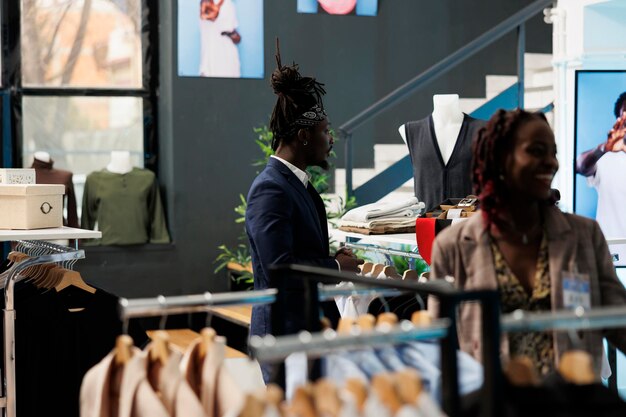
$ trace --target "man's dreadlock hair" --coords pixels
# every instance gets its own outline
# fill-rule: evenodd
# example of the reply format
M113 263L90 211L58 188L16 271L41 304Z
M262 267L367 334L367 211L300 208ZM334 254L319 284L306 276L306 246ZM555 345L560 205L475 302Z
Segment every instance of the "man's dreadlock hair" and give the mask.
M278 98L273 110L269 126L274 136L271 149L276 150L280 142L284 143L291 140L295 132L293 123L305 112L311 109L316 104L323 108L322 96L326 93L321 83L317 82L314 78L301 76L295 63L290 66L283 66L281 60L278 38L276 58L277 66L271 76L271 85Z
M498 213L502 208L508 196L508 191L503 178L504 159L513 149L517 132L523 124L534 119L539 119L548 122L543 113L532 113L519 109L508 111L501 109L494 114L484 127L480 129L473 145L472 177L474 193L479 196L482 211L487 226L494 223L498 226ZM547 203L554 204L554 200Z

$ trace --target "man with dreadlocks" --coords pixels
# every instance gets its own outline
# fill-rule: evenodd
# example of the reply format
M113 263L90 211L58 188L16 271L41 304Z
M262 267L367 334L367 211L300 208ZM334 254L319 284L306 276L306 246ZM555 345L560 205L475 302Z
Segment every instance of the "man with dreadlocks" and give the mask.
M568 282L582 280L588 282L587 307L626 304L626 291L617 277L607 245L599 226L594 220L561 212L556 206L551 190L551 182L558 168L554 135L543 114L519 110L511 111L499 110L479 132L475 142L472 166L474 193L479 195L482 213L443 231L435 240L432 254L431 277L454 277L456 286L464 290L499 289L502 313L509 313L518 309L529 311L549 311L573 307L565 295L571 294ZM546 375L552 370L560 354L572 347L566 336L549 332L511 333L503 340L501 352L504 356L524 355L530 358L538 375ZM474 302L461 305L459 325L459 341L461 349L481 360L480 334L481 310ZM588 333L582 340L582 347L592 355L596 375L600 375L603 346L601 333ZM611 342L622 351L626 351L626 332L620 329L606 334Z
M272 147L275 152L269 160L266 167L253 182L247 198L246 229L251 249L255 289L269 288L269 266L279 264L303 264L345 271L358 271L358 264L363 263L348 250L341 250L333 257L329 255L329 239L324 203L310 182L306 168L310 166L328 167L327 159L332 148L333 140L329 132L328 121L322 104L323 86L313 78L300 76L297 65L282 66L279 52L277 58L278 67L271 76L271 85L278 98L270 120L270 128L274 136ZM303 283L295 279L288 287L291 294L283 329L290 334L302 329ZM272 333L269 306L255 306L253 310L250 335L261 335ZM325 311L331 320L339 318L336 307L333 303L326 305Z

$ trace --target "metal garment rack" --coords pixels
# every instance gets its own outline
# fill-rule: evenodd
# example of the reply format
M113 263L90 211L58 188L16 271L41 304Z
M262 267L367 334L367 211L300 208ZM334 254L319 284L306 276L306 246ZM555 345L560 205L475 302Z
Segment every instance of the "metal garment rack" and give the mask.
M15 344L15 321L16 313L14 307L14 287L20 272L30 267L43 264L62 262L74 262L85 257L84 251L41 241L18 241L18 251L35 256L11 267L5 286L4 333L4 362L6 395L1 400L0 406L6 408L6 417L16 417L16 380L15 363L16 359Z
M400 256L415 259L423 259L419 253L414 252L410 252L392 249L386 248L376 245L370 245L355 243L347 242L343 245L346 247L367 251L371 251L384 254Z
M262 362L276 362L284 359L292 353L305 352L308 358L316 358L340 349L358 349L364 346L377 347L393 344L400 344L420 340L440 339L447 336L450 329L450 321L446 319L433 320L430 326L417 327L408 321L403 321L398 326L378 329L366 332L356 332L346 335L341 335L330 329L322 332L313 334L305 330L297 335L285 336L278 338L270 335L262 337L254 336L250 339L251 350L255 358Z
M134 299L120 298L119 303L119 313L122 320L127 320L132 318L160 316L178 314L202 312L208 312L211 307L219 306L271 304L276 301L277 289L267 289L243 292L215 293L206 292L198 294L179 296L160 296L149 298L140 298ZM388 297L398 295L404 292L387 288L373 288L362 286L356 286L352 288L337 288L333 286L320 286L318 292L320 301L332 300L339 296L363 295Z
M282 345L285 334L284 321L289 299L293 292L287 290L297 278L302 280L304 288L304 304L301 309L304 316L304 330L311 332L320 332L318 282L333 284L343 281L370 286L394 289L404 292L436 296L439 301L440 316L446 319L449 330L441 340L442 402L444 410L449 417L456 417L460 415L460 401L458 381L456 328L457 308L460 303L471 301L481 302L482 307L481 326L482 324L483 364L485 376L482 403L485 417L498 417L502 375L499 361L492 360L499 357L500 341L500 312L499 295L497 291L459 291L446 281L441 280L424 283L419 283L396 280L379 280L317 267L298 265L281 265L270 268L270 285L278 290L276 300L271 310L272 331L277 338L273 348L283 352L288 349ZM280 384L284 379L284 364L277 373ZM325 336L315 335L315 341L324 345L331 343L318 338ZM285 339L287 344L295 344L294 339ZM313 378L320 376L313 374Z

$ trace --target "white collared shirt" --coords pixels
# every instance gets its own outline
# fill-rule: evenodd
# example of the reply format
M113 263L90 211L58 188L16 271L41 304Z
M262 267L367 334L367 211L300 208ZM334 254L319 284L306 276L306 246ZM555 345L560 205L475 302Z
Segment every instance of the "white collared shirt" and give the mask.
M306 188L310 179L312 175L307 172L302 170L297 167L289 162L275 155L271 155L271 158L275 158L277 160L281 162L290 169L303 184L305 188Z

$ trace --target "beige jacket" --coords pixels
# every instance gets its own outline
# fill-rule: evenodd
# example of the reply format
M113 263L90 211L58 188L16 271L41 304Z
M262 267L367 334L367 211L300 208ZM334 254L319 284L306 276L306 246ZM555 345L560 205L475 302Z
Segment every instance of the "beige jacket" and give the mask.
M111 402L110 392L116 389L110 378L113 364L114 352L112 352L96 365L88 371L83 380L80 395L80 417L109 417L113 415L120 417L169 417L169 414L157 395L151 387L146 376L146 356L140 350L135 348L133 356L124 367L121 383L119 387L119 406L117 410L110 410L116 405Z
M552 290L551 294L552 310L563 309L562 282L562 271L575 271L589 274L592 307L612 305L626 305L626 291L618 279L611 258L606 241L597 223L593 220L575 215L563 213L556 207L545 208L544 216L548 243L549 267ZM456 286L465 290L489 289L494 291L498 288L493 257L487 232L481 215L476 215L466 221L450 227L441 232L435 240L432 254L431 277L442 278L446 276L454 276ZM461 306L459 314L459 342L462 350L481 360L481 347L480 308L476 303L467 303ZM602 350L602 332L585 332L582 340L585 349L593 355L596 374L600 375ZM619 350L626 351L626 332L623 328L604 333ZM555 355L558 361L560 355L572 347L569 339L565 333L555 333ZM508 343L504 336L501 350L504 360L508 355ZM428 308L436 315L437 303Z
M199 400L186 380L180 370L180 365L183 355L176 351L170 350L169 358L160 371L158 386L158 390L161 394L161 400L165 407L168 413L172 417L207 417ZM150 345L148 345L145 350L148 353Z
M233 378L222 365L225 359L225 338L217 336L207 353L203 363L199 364L199 353L200 339L193 342L187 350L180 365L182 374L200 400L207 417L237 416L242 408L245 400L245 394L237 384ZM201 368L201 375L196 371Z

